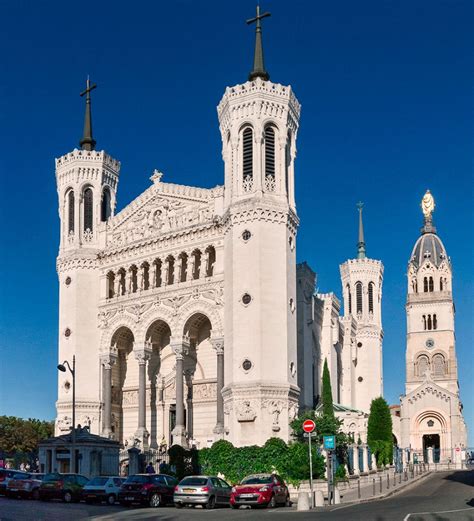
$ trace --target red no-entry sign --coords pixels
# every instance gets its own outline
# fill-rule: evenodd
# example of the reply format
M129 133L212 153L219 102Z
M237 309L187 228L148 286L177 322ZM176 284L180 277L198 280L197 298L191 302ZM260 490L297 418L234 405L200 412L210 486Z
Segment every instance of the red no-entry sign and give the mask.
M302 427L304 432L310 433L314 431L316 427L315 421L308 419L304 421Z

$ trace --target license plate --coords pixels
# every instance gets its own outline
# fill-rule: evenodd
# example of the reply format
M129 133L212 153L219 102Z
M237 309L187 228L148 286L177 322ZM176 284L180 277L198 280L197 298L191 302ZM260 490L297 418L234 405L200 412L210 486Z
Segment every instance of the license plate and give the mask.
M189 493L192 494L196 492L196 490L195 489L183 488L183 492L185 493Z
M130 496L128 497L126 497L125 500L129 501L133 501L134 499L134 497Z
M241 494L240 497L243 498L253 498L254 496L254 494Z

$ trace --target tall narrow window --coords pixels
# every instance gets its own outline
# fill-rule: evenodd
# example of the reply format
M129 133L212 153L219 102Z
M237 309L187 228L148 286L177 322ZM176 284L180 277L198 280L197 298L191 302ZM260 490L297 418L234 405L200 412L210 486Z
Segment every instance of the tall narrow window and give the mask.
M429 279L429 292L433 292L434 290L434 284L433 277L430 276Z
M88 231L93 232L93 193L91 188L87 188L84 192L84 231Z
M75 201L74 192L70 191L68 195L68 233L74 233L75 227Z
M108 187L105 187L102 194L101 209L101 221L104 222L108 220L111 214L111 198L110 191Z
M427 328L428 330L432 330L432 319L431 315L428 315L427 324Z
M368 298L369 312L373 313L373 295L374 283L372 282L370 282L368 288Z
M115 295L115 275L112 271L107 274L107 294L108 298L113 298Z
M426 315L424 315L422 316L424 329L425 331L427 328L427 324Z
M275 191L275 131L273 127L267 126L265 129L265 189L268 191Z
M441 276L440 281L440 291L443 291L443 279Z
M428 292L428 278L426 277L424 277L424 292Z
M358 313L362 313L362 283L357 281L356 286L356 312Z
M433 358L432 363L434 376L444 376L446 371L445 368L445 360L442 354L436 354Z
M437 328L437 318L435 313L433 316L433 329L436 330Z
M242 172L243 174L244 190L249 192L252 188L253 170L253 133L252 128L248 127L244 129L242 136L243 144L242 151L243 149L243 155L242 160L243 168Z
M349 284L347 284L346 289L347 289L348 299L348 306L349 314L353 313L352 312L352 297L350 288Z
M289 176L291 160L291 134L289 131L288 136L288 138L285 150L285 185L287 197L289 197Z

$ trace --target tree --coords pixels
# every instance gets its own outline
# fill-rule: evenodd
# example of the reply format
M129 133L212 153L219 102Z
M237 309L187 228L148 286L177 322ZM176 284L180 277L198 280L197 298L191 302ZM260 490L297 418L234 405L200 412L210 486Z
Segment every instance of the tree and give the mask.
M325 359L323 370L322 383L322 396L323 412L323 416L335 417L333 404L331 383L329 370L328 368L327 359Z
M382 396L373 400L371 404L368 422L367 442L372 452L376 457L377 465L380 466L390 463L393 457L393 447L392 424L392 420L388 404Z
M50 422L33 419L24 420L24 419L12 416L0 416L0 449L8 453L18 453L16 452L31 453L37 451L38 443L42 440L52 436L54 432L54 422Z

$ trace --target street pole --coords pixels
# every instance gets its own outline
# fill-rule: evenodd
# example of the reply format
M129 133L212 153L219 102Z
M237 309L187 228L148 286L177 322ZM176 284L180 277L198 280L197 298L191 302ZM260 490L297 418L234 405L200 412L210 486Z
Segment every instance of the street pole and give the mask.
M76 442L76 434L75 411L75 355L73 355L73 360L72 377L73 381L72 400L72 445L71 449L72 453L72 473L76 473L77 469L76 468L76 453L75 455L76 449L75 450Z
M312 466L312 458L311 441L312 433L309 433L309 454L310 474L310 483L311 503L311 508L314 508L314 501L313 486L312 473L313 475Z

